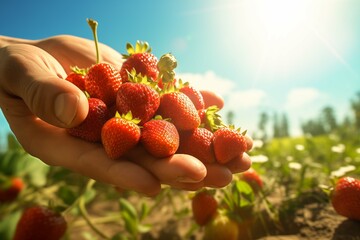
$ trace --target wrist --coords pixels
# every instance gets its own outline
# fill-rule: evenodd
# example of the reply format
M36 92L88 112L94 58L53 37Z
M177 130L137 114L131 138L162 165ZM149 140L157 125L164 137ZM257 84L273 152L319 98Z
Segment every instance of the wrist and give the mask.
M0 48L6 47L6 46L14 44L33 44L34 42L33 40L23 39L19 38L11 37L0 35Z

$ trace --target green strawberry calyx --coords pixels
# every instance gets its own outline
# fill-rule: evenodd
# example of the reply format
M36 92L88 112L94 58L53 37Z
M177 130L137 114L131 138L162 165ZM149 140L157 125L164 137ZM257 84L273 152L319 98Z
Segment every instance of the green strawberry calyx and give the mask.
M123 58L126 59L130 57L132 55L138 53L151 53L152 50L148 42L144 41L137 41L135 45L135 48L131 43L127 43L126 46L127 54L122 54Z
M121 114L118 112L116 112L115 117L116 118L121 118L127 121L129 121L135 123L137 126L141 121L141 119L135 118L134 119L131 111L130 111L125 114Z
M72 71L73 72L80 75L85 76L87 74L88 70L88 68L80 68L77 66L71 66L70 68Z
M133 68L130 73L127 70L128 77L128 81L134 83L138 83L148 85L153 88L157 91L161 91L160 90L158 86L156 81L155 83L151 78L149 78L145 75L144 77L141 73L137 73L135 69Z

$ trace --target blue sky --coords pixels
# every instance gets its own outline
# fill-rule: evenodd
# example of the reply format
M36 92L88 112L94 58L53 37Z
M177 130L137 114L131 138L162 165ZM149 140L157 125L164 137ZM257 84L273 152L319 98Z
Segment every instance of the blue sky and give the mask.
M0 35L4 35L32 39L38 39L60 34L71 34L92 39L92 35L85 18L93 18L99 22L98 32L100 41L109 45L120 52L124 52L126 42L133 43L137 40L148 41L158 57L167 52L172 52L178 60L177 74L198 88L214 90L224 97L225 103L224 115L229 110L234 111L236 117L235 124L249 130L250 134L255 133L260 112L266 111L269 115L286 113L290 119L291 134L295 135L300 133L299 127L301 122L318 116L320 110L325 106L333 106L340 120L346 115L350 115L350 101L360 89L360 0L292 0L274 0L270 1L260 0L188 0L118 1L114 0L102 1L33 1L3 0L0 18ZM0 134L8 131L8 127L3 117L0 116Z

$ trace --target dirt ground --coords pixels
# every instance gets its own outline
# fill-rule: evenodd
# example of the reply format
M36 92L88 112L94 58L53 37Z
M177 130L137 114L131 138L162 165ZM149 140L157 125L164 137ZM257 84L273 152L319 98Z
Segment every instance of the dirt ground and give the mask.
M281 227L275 227L274 223L270 220L265 223L255 223L251 229L252 236L247 238L243 236L238 240L324 240L328 239L333 240L360 240L360 221L353 221L341 216L336 213L329 202L323 200L325 198L317 193L309 193L304 198L291 203L283 210L284 214L280 214L280 222ZM174 215L174 209L167 203L157 207L156 213L152 214L150 220L152 223L151 231L142 235L141 240L180 240L184 239L197 240L202 238L202 233L201 229L192 232L192 234L186 237L185 236L193 225L193 221L188 217L178 217ZM111 210L112 206L102 205L94 205L90 211L95 215L100 212ZM111 236L115 232L120 232L124 230L117 227L106 225L99 227ZM75 233L71 239L82 239L81 236ZM180 199L177 204L188 204L181 201L185 199ZM83 229L92 235L91 230L85 228Z

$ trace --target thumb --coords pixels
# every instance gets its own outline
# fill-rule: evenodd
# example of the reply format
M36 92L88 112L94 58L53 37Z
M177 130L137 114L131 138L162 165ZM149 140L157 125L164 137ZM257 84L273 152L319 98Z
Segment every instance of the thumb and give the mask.
M68 128L80 124L86 117L88 110L88 101L84 93L81 91L73 84L55 76L43 76L43 78L37 77L36 80L30 77L23 83L24 85L20 95L24 102L32 113L41 119L55 126Z
M64 70L56 60L44 51L35 48L30 50L28 46L21 46L16 49L10 49L22 54L10 54L5 58L6 62L5 67L1 69L3 89L7 92L7 100L14 100L8 103L7 114L11 114L15 117L29 116L29 109L31 113L43 120L53 125L60 127L72 127L81 123L86 117L88 110L88 102L84 93L73 84L64 79L66 75ZM28 56L36 51L38 57ZM18 101L19 97L24 101Z

